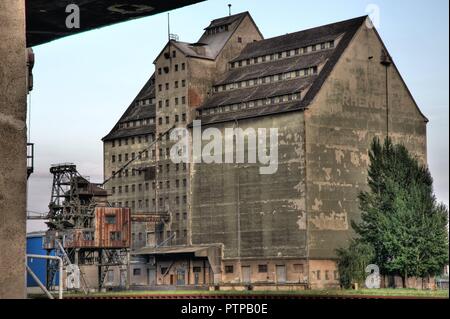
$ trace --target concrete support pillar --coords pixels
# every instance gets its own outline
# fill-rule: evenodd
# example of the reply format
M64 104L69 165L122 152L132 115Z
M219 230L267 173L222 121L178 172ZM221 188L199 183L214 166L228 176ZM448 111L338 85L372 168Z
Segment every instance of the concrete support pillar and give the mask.
M25 21L25 0L1 0L0 5L0 299L9 298L26 298L25 279L25 252L26 230L26 188L27 184L26 163L26 54Z

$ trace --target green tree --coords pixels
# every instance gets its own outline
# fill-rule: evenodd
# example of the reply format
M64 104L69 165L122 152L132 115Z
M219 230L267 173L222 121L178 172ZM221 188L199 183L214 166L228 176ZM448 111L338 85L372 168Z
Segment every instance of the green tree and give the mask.
M346 289L351 288L353 283L357 283L362 286L367 275L365 269L368 265L372 263L374 256L373 248L368 244L366 244L358 240L352 240L348 248L346 249L337 249L338 260L337 264L339 275L340 286Z
M369 191L359 193L359 199L362 212L360 223L351 222L358 236L358 241L370 245L374 251L373 262L380 267L381 273L402 276L406 288L407 278L412 276L421 277L439 275L444 265L448 262L448 234L447 230L448 216L448 210L444 205L438 204L433 193L433 180L427 167L419 163L417 159L413 157L403 145L394 145L388 137L382 146L377 138L372 143L369 155L371 163L368 172L368 179Z

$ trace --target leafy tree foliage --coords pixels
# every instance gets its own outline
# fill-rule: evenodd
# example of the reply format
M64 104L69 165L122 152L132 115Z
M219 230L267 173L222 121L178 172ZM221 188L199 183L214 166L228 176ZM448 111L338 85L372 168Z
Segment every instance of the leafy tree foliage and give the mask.
M365 268L371 263L374 257L374 253L373 248L369 245L353 239L347 249L337 249L339 279L341 287L347 289L351 288L353 283L357 283L362 286L367 275L365 272Z
M440 274L444 266L448 261L448 210L444 205L437 202L433 192L433 180L427 167L419 163L417 159L413 157L403 145L394 145L388 137L382 145L377 138L372 143L370 153L370 164L368 172L368 182L369 190L360 193L359 198L362 214L360 223L352 222L352 226L358 235L357 241L363 244L371 246L373 250L373 262L379 266L382 274L402 276L406 287L406 279L411 276L420 277L432 276Z

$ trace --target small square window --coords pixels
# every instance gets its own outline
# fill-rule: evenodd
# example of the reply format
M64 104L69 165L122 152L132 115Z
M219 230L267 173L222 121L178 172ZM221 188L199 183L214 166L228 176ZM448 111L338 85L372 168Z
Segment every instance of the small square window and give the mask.
M141 269L139 268L134 268L133 271L133 276L140 276L141 274Z
M234 273L234 266L232 265L226 265L225 268L225 273Z
M108 224L116 224L116 215L105 215L105 223Z
M258 265L258 272L261 273L267 273L268 271L268 266L265 264L260 264L262 265Z

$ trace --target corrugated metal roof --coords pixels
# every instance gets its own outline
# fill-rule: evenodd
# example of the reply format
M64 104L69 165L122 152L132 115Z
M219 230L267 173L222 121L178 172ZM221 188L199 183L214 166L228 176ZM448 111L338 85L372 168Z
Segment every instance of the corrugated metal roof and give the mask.
M249 16L251 20L250 12L244 12L235 15L213 20L209 26L205 30L205 31L197 43L191 43L176 41L170 41L187 56L213 60L215 60L224 47L225 45L236 30L245 17ZM228 25L227 30L223 30L220 32L214 33L210 33L209 30L223 25Z
M309 76L302 78L294 78L294 79L259 85L252 87L230 90L213 94L202 106L202 110L214 107L239 103L285 95L290 94L297 93L306 89L318 76Z
M237 61L260 56L267 55L294 49L332 40L349 31L355 24L359 25L367 18L365 16L330 24L301 31L250 43L244 48L239 56L232 61Z
M361 17L277 37L248 44L234 61L243 60L300 48L305 46L339 38L337 46L332 50L320 51L292 58L287 58L253 65L230 70L219 80L218 84L227 83L245 80L257 76L268 76L280 70L291 70L305 66L313 66L317 63L324 64L318 75L276 82L243 89L237 89L214 93L201 106L201 110L229 104L236 104L256 99L262 99L301 91L306 92L301 100L290 103L281 103L277 105L268 105L260 106L235 112L226 112L210 115L203 112L200 118L203 124L210 124L272 114L301 110L307 107L318 92L358 30L367 18L367 16Z
M252 79L284 73L314 66L317 66L326 61L332 55L332 50L329 49L324 51L319 51L300 56L295 56L288 58L264 63L260 63L232 69L228 72L219 80L214 85L220 85Z
M143 104L137 103L138 101L151 100L155 98L155 85L154 83L155 75L153 74L134 99L110 132L101 140L105 141L114 139L155 133L155 124L148 124L138 127L126 128L128 127L120 127L120 123L123 123L131 121L152 118L156 116L156 104Z

